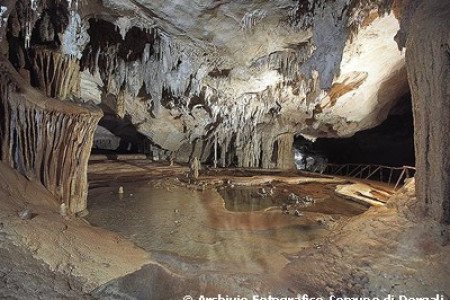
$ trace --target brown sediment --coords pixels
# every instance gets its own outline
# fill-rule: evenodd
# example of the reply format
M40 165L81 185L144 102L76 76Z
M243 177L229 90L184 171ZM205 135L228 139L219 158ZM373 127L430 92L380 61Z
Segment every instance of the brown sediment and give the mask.
M261 274L268 271L273 272L283 267L288 261L285 256L294 255L297 248L309 246L327 236L335 226L364 211L362 207L352 204L342 206L345 201L336 198L336 207L331 197L335 197L333 185L346 182L332 177L320 176L309 178L292 173L286 174L272 170L265 176L255 176L255 170L241 170L238 176L221 175L221 170L203 170L198 180L186 178L182 167L134 161L134 162L95 163L89 174L92 188L90 192L90 214L87 218L92 224L114 231L132 240L146 251L161 264L172 270L192 270L213 271L217 273L231 272ZM269 184L277 190L276 197L280 197L269 210L232 212L226 209L224 200L216 189L233 188L259 189L253 185ZM294 206L289 207L290 214L283 214L280 205L290 192L302 195L306 193L312 195L319 201L315 204L301 209L303 216L294 216ZM130 182L134 170L140 175L144 168L156 176L152 178L137 176ZM106 167L126 169L125 173L119 174ZM109 182L99 177L104 170ZM124 194L117 194L119 185L123 186ZM205 174L217 173L217 176L201 176ZM331 186L322 191L327 184Z

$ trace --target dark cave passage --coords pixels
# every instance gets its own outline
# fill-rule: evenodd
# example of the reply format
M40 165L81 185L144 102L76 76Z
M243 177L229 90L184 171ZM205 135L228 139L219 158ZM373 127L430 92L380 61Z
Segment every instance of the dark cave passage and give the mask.
M130 116L127 115L122 118L113 114L105 114L100 121L94 136L94 139L91 151L91 155L95 155L90 159L97 160L106 158L110 160L115 160L119 159L149 159L155 161L168 161L172 152L164 149L154 143L146 136L140 133L132 122Z
M316 161L324 159L327 163L342 164L366 164L381 165L393 167L411 166L415 166L414 143L414 127L411 100L410 94L403 96L391 110L386 120L380 125L374 128L362 131L349 138L323 138L319 139L315 142L308 141L298 136L295 141L295 146L297 153L304 153L306 157L315 157Z
M94 141L91 153L96 154L116 155L117 154L147 154L148 152L150 142L146 137L138 132L133 124L126 118L123 119L113 115L106 115L100 120L98 128L94 137Z

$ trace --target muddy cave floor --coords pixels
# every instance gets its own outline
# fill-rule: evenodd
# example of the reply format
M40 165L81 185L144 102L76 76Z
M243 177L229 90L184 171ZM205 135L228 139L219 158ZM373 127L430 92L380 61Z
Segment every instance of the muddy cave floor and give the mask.
M450 247L443 245L437 233L439 229L424 213L415 200L414 181L410 182L384 205L369 208L338 196L334 192L337 185L349 184L348 179L314 177L268 170L203 170L198 181L189 183L188 168L135 160L128 161L91 162L89 172L90 189L88 203L89 215L84 218L63 219L49 194L37 184L22 177L4 165L0 163L0 299L180 299L187 294L194 296L219 294L233 296L269 295L290 296L302 294L327 296L331 293L337 295L383 297L389 294L428 297L439 294L447 299L450 294ZM317 203L300 209L304 215L296 217L291 206L289 215L281 213L280 205L291 193L313 196ZM21 220L16 214L25 207L31 208L35 216L30 220ZM124 193L118 194L119 185L123 187Z

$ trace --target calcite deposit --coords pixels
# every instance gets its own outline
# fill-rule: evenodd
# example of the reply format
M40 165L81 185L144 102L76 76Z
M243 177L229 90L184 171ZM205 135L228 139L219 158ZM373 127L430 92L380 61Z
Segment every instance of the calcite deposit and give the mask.
M20 72L29 76L30 83L44 91L49 96L61 99L76 98L108 109L107 113L130 119L140 133L162 150L178 153L179 160L189 160L185 153L193 153L205 160L211 158L216 142L218 159L223 166L266 167L293 166L282 155L292 156L292 151L280 151L278 146L283 144L282 135L302 135L308 138L348 136L381 123L398 98L408 92L403 53L397 49L394 39L400 25L390 10L390 1L234 1L104 1L100 3L87 3L80 1L56 2L34 1L31 8L26 0L7 4L5 14L10 20L2 27L5 44L9 43L10 51L5 53ZM13 46L18 48L18 53L10 53Z
M0 297L35 299L184 299L221 294L293 296L297 295L386 297L390 296L427 297L438 295L443 300L449 297L450 152L449 113L450 79L450 1L444 0L88 0L1 0L0 13ZM416 178L398 190L384 183L362 182L296 171L294 141L313 142L320 138L344 138L381 124L398 107L409 109L410 94L413 100L415 149L417 160ZM352 171L355 176L368 172L382 176L381 166L359 166ZM323 172L327 161L324 154L316 155ZM366 209L346 200L377 206ZM88 182L88 161L92 157ZM85 219L88 207L93 212Z
M42 183L56 198L59 204L65 204L71 213L81 213L86 209L88 184L87 179L87 166L96 125L103 113L97 107L76 105L70 102L61 102L55 99L47 98L41 93L31 88L16 72L12 67L10 63L1 59L0 64L0 113L1 117L0 144L0 157L3 162L16 169L31 180L35 179Z

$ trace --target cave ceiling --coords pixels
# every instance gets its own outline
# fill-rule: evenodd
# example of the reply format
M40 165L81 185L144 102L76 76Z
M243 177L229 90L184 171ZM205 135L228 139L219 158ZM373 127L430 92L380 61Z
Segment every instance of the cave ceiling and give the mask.
M251 154L249 165L261 165L261 152L270 148L278 136L287 133L309 138L350 136L359 131L376 126L384 120L395 101L408 91L403 52L399 50L394 39L399 29L402 1L382 0L254 1L208 0L114 0L90 1L2 0L2 51L22 75L28 76L31 84L46 91L48 95L65 100L88 102L100 106L105 111L127 119L136 126L137 130L163 149L175 151L188 147L197 141L211 142L214 138L225 148L237 149ZM65 78L54 83L52 77Z

